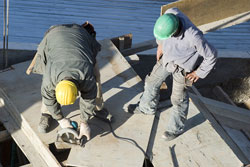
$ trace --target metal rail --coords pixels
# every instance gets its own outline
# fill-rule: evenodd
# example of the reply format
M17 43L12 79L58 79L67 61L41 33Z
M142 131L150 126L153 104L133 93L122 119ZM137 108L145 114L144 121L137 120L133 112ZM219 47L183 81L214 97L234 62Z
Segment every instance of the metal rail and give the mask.
M4 22L3 25L3 44L2 57L3 55L2 60L2 67L0 68L4 68L3 69L8 67L8 37L9 21L9 0L5 0L3 1L4 5L3 3L4 9L3 7L4 12L3 10L4 15L3 22Z

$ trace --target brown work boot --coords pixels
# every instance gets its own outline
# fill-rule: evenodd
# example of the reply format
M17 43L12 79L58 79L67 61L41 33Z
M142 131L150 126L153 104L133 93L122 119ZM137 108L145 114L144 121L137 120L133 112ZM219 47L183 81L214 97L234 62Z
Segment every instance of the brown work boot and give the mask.
M38 127L38 131L41 133L47 133L49 129L50 123L51 125L52 116L48 114L44 114L44 112L41 116L40 121Z

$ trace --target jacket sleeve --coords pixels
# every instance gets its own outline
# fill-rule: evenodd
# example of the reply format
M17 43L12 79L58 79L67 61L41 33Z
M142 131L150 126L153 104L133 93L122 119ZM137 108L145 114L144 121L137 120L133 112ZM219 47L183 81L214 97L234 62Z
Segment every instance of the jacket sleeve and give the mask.
M44 74L45 68L47 61L46 55L47 41L46 37L44 37L42 41L40 43L37 49L36 57L36 61L33 69L32 72L38 74Z
M43 102L46 106L48 110L52 115L52 116L56 116L57 115L61 112L61 108L60 104L56 101L55 89L50 88L50 86L48 86L43 83L42 82L41 93Z
M205 78L210 72L213 68L216 62L217 58L217 51L213 46L209 44L205 38L204 39L203 35L195 35L194 44L197 50L197 53L203 57L203 61L202 62L196 71L196 74L201 78Z
M95 77L96 76L92 75L91 76L85 79L81 85L80 83L80 89L81 95L80 99L81 97L79 104L80 102L80 108L81 112L83 112L87 113L92 114L95 108L96 104L95 99L96 101L97 89Z

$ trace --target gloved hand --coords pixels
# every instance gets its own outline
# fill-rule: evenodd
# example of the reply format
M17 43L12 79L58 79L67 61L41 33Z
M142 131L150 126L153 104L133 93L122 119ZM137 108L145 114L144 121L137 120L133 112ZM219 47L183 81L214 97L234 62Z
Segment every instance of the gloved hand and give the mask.
M79 139L80 139L84 136L86 136L87 140L90 140L90 136L91 130L88 124L86 123L81 123L80 126L80 132L78 138Z
M64 118L58 121L58 122L60 126L62 129L65 128L73 128L73 127L70 122L70 119L66 118Z
M159 61L163 55L162 46L162 44L158 44L157 51L157 56L156 57L157 61Z

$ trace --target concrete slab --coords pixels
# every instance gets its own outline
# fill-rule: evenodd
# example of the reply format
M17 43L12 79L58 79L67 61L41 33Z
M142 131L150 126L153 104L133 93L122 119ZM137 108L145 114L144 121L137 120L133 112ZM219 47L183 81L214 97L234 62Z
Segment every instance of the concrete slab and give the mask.
M177 138L171 141L167 142L162 139L162 135L164 131L171 111L168 109L161 112L159 124L157 130L155 141L153 149L153 160L152 162L155 167L178 166L183 167L203 167L207 166L220 167L230 167L241 166L242 164L241 162L229 147L220 136L213 128L210 123L199 111L191 101L190 103L189 110L188 119L186 123L186 132Z

